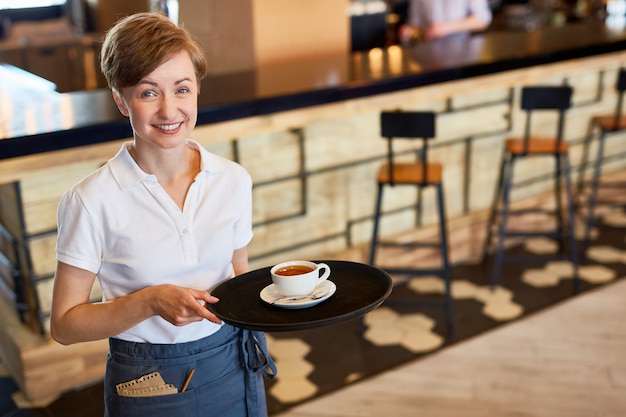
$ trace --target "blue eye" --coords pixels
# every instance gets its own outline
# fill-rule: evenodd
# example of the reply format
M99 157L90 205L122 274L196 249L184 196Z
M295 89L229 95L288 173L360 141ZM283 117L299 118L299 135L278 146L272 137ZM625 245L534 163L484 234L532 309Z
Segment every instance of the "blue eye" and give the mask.
M183 94L191 92L190 91L190 89L186 87L182 87L177 90L178 95L179 94Z
M141 93L141 97L148 98L155 97L156 95L157 94L153 91L149 90Z

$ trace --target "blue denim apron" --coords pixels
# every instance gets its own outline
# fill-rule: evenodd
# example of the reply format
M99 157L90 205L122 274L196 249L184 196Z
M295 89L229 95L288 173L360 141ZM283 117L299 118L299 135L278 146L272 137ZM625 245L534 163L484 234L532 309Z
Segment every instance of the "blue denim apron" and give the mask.
M263 376L274 379L277 369L268 352L264 333L241 329L225 324L217 333L197 341L177 344L156 344L129 342L117 339L109 339L110 348L104 381L105 417L145 416L150 417L208 416L231 417L266 417L267 413ZM116 394L116 385L158 371L166 384L172 384L180 390L191 369L195 370L186 390L177 394L146 397L127 397Z

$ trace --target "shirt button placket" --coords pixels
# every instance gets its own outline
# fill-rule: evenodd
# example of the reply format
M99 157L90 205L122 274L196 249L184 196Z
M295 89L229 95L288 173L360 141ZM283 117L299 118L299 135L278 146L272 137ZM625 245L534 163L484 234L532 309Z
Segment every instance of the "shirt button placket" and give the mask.
M189 229L187 226L183 226L181 230L181 240L183 244L183 249L185 256L185 260L188 262L196 262L196 253L195 248L193 243L193 239Z

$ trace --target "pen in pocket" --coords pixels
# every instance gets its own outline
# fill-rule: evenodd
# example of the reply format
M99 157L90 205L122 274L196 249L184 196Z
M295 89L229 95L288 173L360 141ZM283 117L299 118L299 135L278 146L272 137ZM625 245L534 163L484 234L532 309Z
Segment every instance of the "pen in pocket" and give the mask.
M187 388L194 374L195 370L195 368L192 368L186 378L184 382L180 391L181 393L186 391Z

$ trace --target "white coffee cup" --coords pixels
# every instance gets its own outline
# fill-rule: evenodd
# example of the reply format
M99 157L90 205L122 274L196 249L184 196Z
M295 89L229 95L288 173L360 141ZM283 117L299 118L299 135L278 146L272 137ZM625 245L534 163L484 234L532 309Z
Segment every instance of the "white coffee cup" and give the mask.
M313 262L304 260L296 260L279 263L271 268L271 273L272 281L278 292L285 296L300 296L310 294L315 288L320 283L327 279L330 274L330 269L328 265L324 263L317 264ZM325 271L320 275L321 270Z

